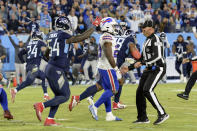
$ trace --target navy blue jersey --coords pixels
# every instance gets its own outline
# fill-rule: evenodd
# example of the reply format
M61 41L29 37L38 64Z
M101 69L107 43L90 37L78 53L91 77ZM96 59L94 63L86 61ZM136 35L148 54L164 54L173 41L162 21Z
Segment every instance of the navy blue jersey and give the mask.
M69 62L68 58L69 56L68 54L70 49L70 45L68 44L66 44L66 40L72 37L72 36L60 30L52 32L47 35L47 40L50 51L49 57L50 55L49 63L60 68L63 68L64 69L69 66Z
M24 49L20 51L18 55L20 60L24 63L25 62L22 56L26 54L26 63L27 63L26 67L33 65L37 65L39 67L42 56L41 53L42 55L41 51L41 47L46 46L46 45L43 41L39 40L33 40L29 42Z
M39 24L36 22L31 21L29 24L29 27L31 32L38 31L39 29Z
M176 41L175 40L174 45L176 48L175 52L179 54L183 54L183 53L187 52L187 44L189 43L185 42L180 42Z
M121 67L121 65L125 62L125 58L126 58L130 55L130 51L129 47L130 43L134 43L135 45L135 41L134 38L132 34L131 34L127 36L123 36L117 37L117 41L116 45L119 49L120 48L117 55L117 66L120 67Z

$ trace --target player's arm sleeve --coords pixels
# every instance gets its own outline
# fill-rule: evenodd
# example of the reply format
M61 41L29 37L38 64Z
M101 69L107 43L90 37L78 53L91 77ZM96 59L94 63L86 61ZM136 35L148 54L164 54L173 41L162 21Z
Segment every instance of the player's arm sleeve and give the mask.
M18 46L20 45L17 45L11 37L10 35L9 37L8 37L10 41L15 49L20 47Z
M27 53L26 49L22 49L18 54L18 56L21 62L24 63L25 63L25 60L23 59L23 55L27 54Z
M73 43L80 42L90 37L90 35L94 32L94 28L91 28L89 29L80 35L74 36L73 36L70 38L66 40L67 45L68 44Z

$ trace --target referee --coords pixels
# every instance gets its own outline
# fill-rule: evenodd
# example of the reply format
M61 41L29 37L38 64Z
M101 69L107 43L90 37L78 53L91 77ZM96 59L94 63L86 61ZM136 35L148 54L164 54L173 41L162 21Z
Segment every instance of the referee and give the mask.
M147 37L146 41L144 43L140 60L133 64L128 67L129 69L130 70L134 68L138 68L143 65L146 65L146 69L144 70L140 80L139 85L136 92L136 101L137 111L138 113L137 120L132 123L150 123L150 122L147 116L146 109L146 97L148 100L157 111L158 113L158 118L154 123L154 125L160 124L162 123L169 118L169 117L168 113L167 115L164 109L158 100L155 93L153 92L157 84L162 78L165 75L166 71L166 64L164 56L164 46L161 40L155 33L155 25L153 21L149 19L148 18L141 26L143 34Z

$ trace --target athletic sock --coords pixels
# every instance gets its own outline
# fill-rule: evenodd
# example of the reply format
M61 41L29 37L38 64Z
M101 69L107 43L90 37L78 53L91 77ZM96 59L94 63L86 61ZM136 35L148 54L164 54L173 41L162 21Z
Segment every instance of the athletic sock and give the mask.
M89 87L80 95L80 101L90 96L94 96L97 91L97 89L96 85L93 85Z
M114 98L114 102L118 103L120 101L120 97L122 90L122 86L119 85L119 88L117 93Z

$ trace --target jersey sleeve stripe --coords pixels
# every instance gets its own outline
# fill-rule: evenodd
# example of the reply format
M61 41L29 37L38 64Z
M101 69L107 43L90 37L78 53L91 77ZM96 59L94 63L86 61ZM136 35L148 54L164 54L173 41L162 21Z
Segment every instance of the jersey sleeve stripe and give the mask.
M112 38L103 38L103 40L112 40Z

